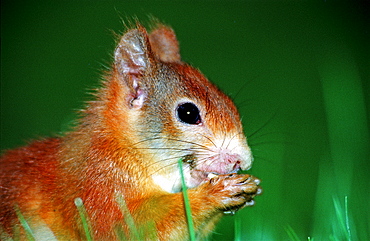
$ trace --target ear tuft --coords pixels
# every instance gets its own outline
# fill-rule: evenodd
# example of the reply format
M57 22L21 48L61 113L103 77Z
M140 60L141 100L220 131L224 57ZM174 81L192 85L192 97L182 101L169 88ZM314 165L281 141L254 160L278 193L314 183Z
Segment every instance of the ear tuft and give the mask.
M171 63L172 62L181 62L181 59L179 49L179 45L176 36L174 32L170 27L160 24L149 34L149 39L154 55L163 62Z

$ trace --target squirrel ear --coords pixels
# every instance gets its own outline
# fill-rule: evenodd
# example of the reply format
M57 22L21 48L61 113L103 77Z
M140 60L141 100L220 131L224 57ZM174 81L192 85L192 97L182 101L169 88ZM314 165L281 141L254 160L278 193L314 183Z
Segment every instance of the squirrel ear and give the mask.
M133 29L124 34L115 50L115 64L120 74L127 75L138 76L142 75L146 70L150 66L151 52L147 33L144 27L138 25L138 29Z
M114 59L115 57L115 66L119 74L126 83L130 91L130 103L131 107L140 108L143 103L145 98L145 94L140 86L141 78L151 67L151 63L153 59L148 36L146 29L140 25L135 29L130 30L124 34L115 50Z
M170 28L164 25L160 25L150 33L149 38L153 53L154 53L157 58L164 62L169 62L167 63L176 62L180 62L181 60L179 49L179 45L175 34L173 30Z

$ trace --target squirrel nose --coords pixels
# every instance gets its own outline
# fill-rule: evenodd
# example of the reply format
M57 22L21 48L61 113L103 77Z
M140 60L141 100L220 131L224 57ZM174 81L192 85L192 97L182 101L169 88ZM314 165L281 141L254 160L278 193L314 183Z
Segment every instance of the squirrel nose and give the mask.
M224 150L220 152L220 160L230 167L231 170L232 168L232 171L236 171L240 169L245 170L251 169L250 168L253 161L253 158L251 154L250 150L245 151L244 156L242 156L239 154L229 153L228 150Z

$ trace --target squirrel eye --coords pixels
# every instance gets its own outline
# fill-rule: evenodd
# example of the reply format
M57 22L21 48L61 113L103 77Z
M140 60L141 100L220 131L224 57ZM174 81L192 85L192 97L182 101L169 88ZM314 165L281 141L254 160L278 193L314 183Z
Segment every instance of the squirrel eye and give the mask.
M196 105L195 105L192 103L182 103L184 104L180 104L177 108L177 115L179 120L185 123L195 125L195 124L199 124L201 123L201 119L199 110Z

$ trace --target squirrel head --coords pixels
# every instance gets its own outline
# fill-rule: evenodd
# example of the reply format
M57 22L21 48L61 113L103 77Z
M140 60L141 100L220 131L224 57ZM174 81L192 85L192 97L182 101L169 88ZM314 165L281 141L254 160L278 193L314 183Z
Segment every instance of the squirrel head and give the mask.
M181 190L181 183L178 160L182 159L186 182L189 188L197 186L208 178L208 175L227 174L249 169L253 159L242 128L238 111L231 99L210 82L196 69L181 61L178 42L173 30L166 26L159 24L150 34L140 25L133 29L128 30L121 38L114 52L114 63L111 75L106 84L105 93L103 98L106 108L103 112L105 125L113 131L109 134L122 145L132 150L132 155L136 155L143 164L148 168L152 181L163 190L169 192L177 192Z

